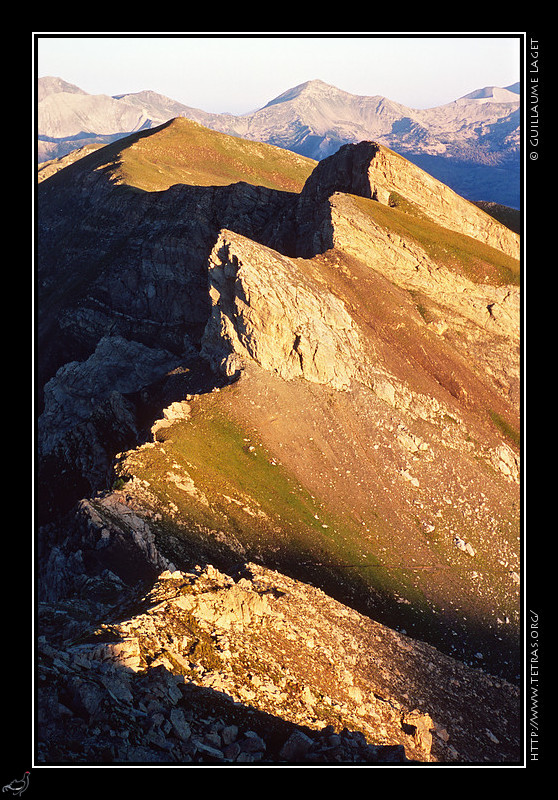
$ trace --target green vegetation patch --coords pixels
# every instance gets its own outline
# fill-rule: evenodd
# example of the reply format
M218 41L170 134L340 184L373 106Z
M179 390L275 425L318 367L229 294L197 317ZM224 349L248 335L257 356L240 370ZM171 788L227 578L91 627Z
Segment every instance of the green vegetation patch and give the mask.
M276 147L231 136L209 129L187 119L179 118L150 136L141 137L122 152L119 174L126 184L148 191L162 191L177 183L202 186L225 185L241 181L285 191L299 192L315 166L315 161Z
M375 545L364 540L362 526L348 514L343 516L314 496L247 431L235 421L215 402L207 402L193 403L190 417L166 430L164 442L143 451L130 467L137 477L148 482L150 490L158 499L158 508L175 509L165 516L166 533L173 539L183 540L201 551L205 542L208 556L220 541L225 548L239 543L248 560L263 559L267 565L316 584L340 600L356 602L364 608L370 599L382 607L406 611L421 605L411 576L385 566L375 554ZM378 542L387 540L378 519L373 539ZM392 598L404 595L413 604L402 607Z
M439 522L440 532L429 535L433 564L416 570L401 560L391 529L371 508L367 528L348 511L336 509L323 497L313 495L261 443L250 429L238 423L226 406L231 394L223 391L200 397L192 402L190 417L164 430L164 439L129 456L122 469L147 483L161 522L152 525L159 549L176 563L202 563L206 559L222 569L240 561L255 561L322 588L327 594L394 628L403 628L417 637L443 647L447 634L445 618L434 607L429 582L441 579L446 587L455 582L455 591L460 591L463 567L477 569L481 575L493 576L494 564L472 560L455 548L447 526L460 533L482 552L478 530L463 531L463 522L456 508L454 518ZM493 588L495 606L502 605L498 587ZM463 598L464 608L470 606L470 599Z
M428 299L420 292L416 290L408 290L411 297L418 312L425 323L429 324L436 320L436 316L431 312L428 306Z
M334 538L335 520L324 514L320 504L247 432L217 407L198 409L194 406L190 420L172 426L161 450L153 449L144 462L151 487L164 494L178 507L181 519L207 527L222 527L233 533L245 546L258 545L289 551L297 560L344 549ZM187 475L195 489L185 491L180 489L180 480L169 482L169 473L173 471L176 476Z
M520 432L499 414L495 411L489 410L489 415L492 421L504 436L507 439L515 445L520 446Z
M469 236L442 227L425 216L414 204L397 194L392 192L387 206L367 198L353 197L360 211L386 229L408 239L416 241L427 253L432 260L466 277L476 283L488 283L492 285L520 285L520 261L496 249Z

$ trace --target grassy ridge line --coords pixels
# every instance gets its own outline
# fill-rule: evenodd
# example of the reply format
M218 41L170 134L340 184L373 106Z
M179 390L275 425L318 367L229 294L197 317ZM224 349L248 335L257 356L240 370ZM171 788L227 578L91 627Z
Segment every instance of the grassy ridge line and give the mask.
M184 118L178 118L157 131L156 135L139 138L122 152L117 172L124 183L148 191L162 191L177 183L201 186L227 185L241 181L274 189L292 192L300 192L307 178L313 170L317 162L286 150L262 143L235 137L212 130Z
M339 514L321 497L313 495L290 471L277 462L251 431L238 422L221 402L223 391L196 399L189 418L165 429L159 443L132 453L121 464L122 475L146 482L160 521L155 528L158 547L172 561L182 557L211 561L224 568L232 562L257 561L320 587L324 592L395 628L403 627L416 637L445 648L453 646L442 607L430 598L420 574L401 562L394 551L382 553L390 535L381 519L367 519L371 536L364 535L362 526L346 508ZM431 543L432 561L417 567L427 573L443 564L445 578L459 591L462 570L471 567L462 563L465 557L434 539ZM469 625L479 614L466 602ZM492 572L492 567L483 560L480 570Z
M416 241L427 253L432 260L466 277L473 282L500 286L520 284L520 261L470 236L456 232L441 226L426 217L418 207L397 194L392 193L389 205L383 205L373 200L352 195L360 211L386 229L402 237Z

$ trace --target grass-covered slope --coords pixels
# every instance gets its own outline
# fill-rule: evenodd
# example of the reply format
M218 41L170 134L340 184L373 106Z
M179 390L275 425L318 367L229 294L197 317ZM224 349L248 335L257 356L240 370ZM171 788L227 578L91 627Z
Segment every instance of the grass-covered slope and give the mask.
M417 243L424 248L434 263L438 263L461 275L474 283L483 283L496 286L509 285L520 285L520 261L472 237L444 227L429 219L416 204L410 202L396 193L392 193L389 204L385 205L365 198L354 198L360 210L391 233Z
M119 468L122 486L131 475L147 483L152 507L166 510L168 531L178 532L171 549L182 539L189 546L198 547L200 555L220 554L228 559L231 553L258 559L277 567L325 580L329 568L335 576L340 566L358 563L362 557L362 545L358 540L359 531L354 519L322 501L289 467L282 463L276 447L265 443L260 424L250 424L242 409L252 402L239 386L231 386L193 399L190 404L191 412L187 419L157 433L156 442L126 454ZM337 577L330 583L330 589L338 590Z
M141 136L122 152L117 174L124 183L148 191L162 191L177 183L202 186L220 186L242 181L279 190L299 192L317 162L291 152L265 144L234 137L211 130L184 118L177 118L157 129L155 135Z
M125 492L137 493L159 520L159 545L174 560L197 558L220 564L255 560L317 585L360 610L461 657L474 660L474 652L481 652L485 665L505 658L507 637L517 628L517 596L511 589L510 571L518 570L516 533L519 512L513 491L486 459L486 448L471 440L470 422L440 414L439 422L414 420L362 390L344 393L298 381L284 381L253 367L239 382L190 400L190 417L158 432L157 441L125 455L118 466ZM475 549L474 557L456 547L456 535Z

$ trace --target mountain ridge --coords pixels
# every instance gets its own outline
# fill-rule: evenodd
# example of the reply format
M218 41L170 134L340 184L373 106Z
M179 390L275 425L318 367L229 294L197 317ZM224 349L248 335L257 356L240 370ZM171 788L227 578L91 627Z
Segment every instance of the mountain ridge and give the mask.
M129 118L131 125L149 124L155 126L174 116L186 116L204 125L229 134L266 142L317 160L333 153L343 144L368 139L376 139L423 167L419 159L430 159L424 168L471 200L499 202L517 208L519 204L519 94L516 102L495 103L492 98L471 99L466 96L454 102L430 109L411 109L379 95L373 97L353 95L319 80L311 80L284 92L256 111L239 115L210 113L189 107L149 91L126 95L117 95L105 101L109 120ZM72 106L85 105L86 98L76 99L77 95L57 93L39 103L39 160L62 155L80 144L63 140L80 132L78 122L63 128L64 111L61 98L66 98L69 124L76 116ZM122 135L122 130L109 130L105 125L105 131L95 131L113 136ZM515 95L506 89L501 89L507 100ZM473 196L471 187L476 185L481 196ZM125 107L118 116L114 104ZM57 147L51 139L59 139ZM487 195L483 185L490 187ZM59 108L58 118L53 108Z
M43 762L267 763L514 762L519 759L519 690L519 626L519 237L396 153L373 141L347 145L316 164L276 147L272 184L259 180L253 164L271 164L270 148L178 119L101 148L43 180L38 188L38 256L40 376L39 460L40 752ZM202 182L217 153L228 153L219 184ZM296 164L299 184L284 190Z

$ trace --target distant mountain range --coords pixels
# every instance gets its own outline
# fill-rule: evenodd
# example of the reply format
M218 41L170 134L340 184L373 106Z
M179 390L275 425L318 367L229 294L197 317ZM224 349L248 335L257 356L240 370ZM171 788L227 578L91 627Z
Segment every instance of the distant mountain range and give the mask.
M210 113L190 107L151 91L111 96L89 94L59 78L43 77L37 81L38 162L60 157L79 147L95 142L107 143L130 133L155 127L175 117L186 117L212 129L250 140L268 143L319 161L336 152L343 144L374 140L399 153L470 200L495 202L516 208L520 205L520 83L505 87L483 87L445 105L427 109L413 109L382 96L356 96L318 80L308 81L286 91L256 111L240 115Z

